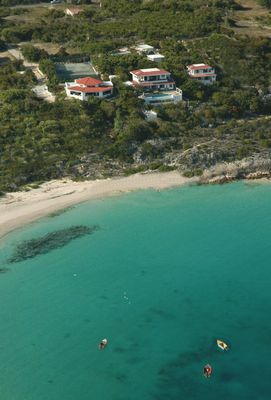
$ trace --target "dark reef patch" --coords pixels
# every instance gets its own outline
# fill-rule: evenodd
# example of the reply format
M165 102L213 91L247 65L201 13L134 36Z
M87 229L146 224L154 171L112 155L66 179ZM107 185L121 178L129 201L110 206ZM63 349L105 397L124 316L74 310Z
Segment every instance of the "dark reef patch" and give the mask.
M68 333L65 333L64 337L65 339L69 339L71 337L71 333L67 332Z
M169 312L162 309L156 308L154 307L149 310L153 313L153 314L162 318L170 320L171 319L175 319L176 317L175 315Z
M47 253L58 248L62 247L66 245L73 240L83 236L91 234L98 230L98 226L89 227L81 225L79 225L49 233L37 239L26 240L18 244L12 256L8 260L9 263L14 263L26 260L27 259L33 258L39 255Z
M114 350L113 348L114 352L119 353L124 353L128 350L126 349L122 348L124 347L117 346L119 347L115 347Z
M0 274L3 274L8 272L10 270L8 268L4 267L0 267Z
M123 373L119 373L114 376L117 381L121 382L125 382L127 379L127 375Z
M69 206L71 207L67 207L63 209L61 209L50 214L49 217L50 218L54 218L63 214L69 211L75 207L73 206Z
M220 378L223 382L228 383L230 383L232 381L236 381L236 374L235 374L232 372L228 370L226 371L224 371L221 375L220 373Z
M140 363L142 363L146 361L146 359L142 357L132 357L128 359L127 358L126 363L129 365L134 365Z

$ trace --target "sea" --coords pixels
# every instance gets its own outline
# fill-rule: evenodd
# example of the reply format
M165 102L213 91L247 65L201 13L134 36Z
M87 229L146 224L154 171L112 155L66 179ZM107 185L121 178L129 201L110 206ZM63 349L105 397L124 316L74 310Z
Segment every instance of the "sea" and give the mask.
M0 243L0 382L0 400L271 400L271 185L265 184L239 182L225 185L201 186L192 185L161 191L145 190L84 203L42 219L8 235ZM46 252L15 262L9 262L18 245L73 226L99 227L92 234L79 237L64 244L58 243ZM207 380L203 375L203 366L209 363L213 369L212 376ZM229 350L224 352L217 347L215 339L221 339L229 345ZM103 337L109 340L105 349L99 350L98 346Z

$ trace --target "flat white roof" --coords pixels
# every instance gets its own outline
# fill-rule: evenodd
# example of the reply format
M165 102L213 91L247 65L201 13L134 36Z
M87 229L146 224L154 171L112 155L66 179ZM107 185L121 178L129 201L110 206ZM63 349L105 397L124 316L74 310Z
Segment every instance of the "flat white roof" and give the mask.
M145 44L139 44L141 45L137 45L136 48L139 49L152 49L155 47Z
M193 66L198 67L204 66L207 64L201 63L197 64L192 64Z
M158 68L148 68L146 69L140 69L140 71L145 72L157 72L162 71Z
M147 56L149 58L162 58L166 57L161 54L157 53L156 54L152 54Z
M152 115L157 116L157 112L156 112L152 110L145 110L143 113L146 115Z

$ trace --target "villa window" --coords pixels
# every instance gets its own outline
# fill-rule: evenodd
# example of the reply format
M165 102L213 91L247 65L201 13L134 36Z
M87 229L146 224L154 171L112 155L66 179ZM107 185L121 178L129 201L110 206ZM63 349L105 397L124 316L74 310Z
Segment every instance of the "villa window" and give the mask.
M148 76L146 80L152 81L156 81L159 80L159 77L155 76L149 76L149 78Z

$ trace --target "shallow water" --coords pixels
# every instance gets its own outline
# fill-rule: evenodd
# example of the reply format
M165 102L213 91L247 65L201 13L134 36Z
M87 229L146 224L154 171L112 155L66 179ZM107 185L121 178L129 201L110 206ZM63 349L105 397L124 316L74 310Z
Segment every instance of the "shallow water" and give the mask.
M271 185L235 183L227 186L184 187L160 192L144 191L83 204L53 218L46 218L8 236L0 248L0 268L9 267L9 271L0 275L0 398L6 400L88 400L174 400L180 399L211 400L224 399L269 400L271 395L270 339L271 335L270 309L271 301L270 237L271 223ZM76 239L65 246L28 260L10 265L6 263L20 241L40 237L51 232L75 225L100 226L99 230L92 235ZM228 353L220 352L215 345L215 338L224 340L232 346ZM213 377L208 380L202 377L202 367L208 362L214 367ZM103 351L98 351L98 342L105 337L109 339L109 346Z

